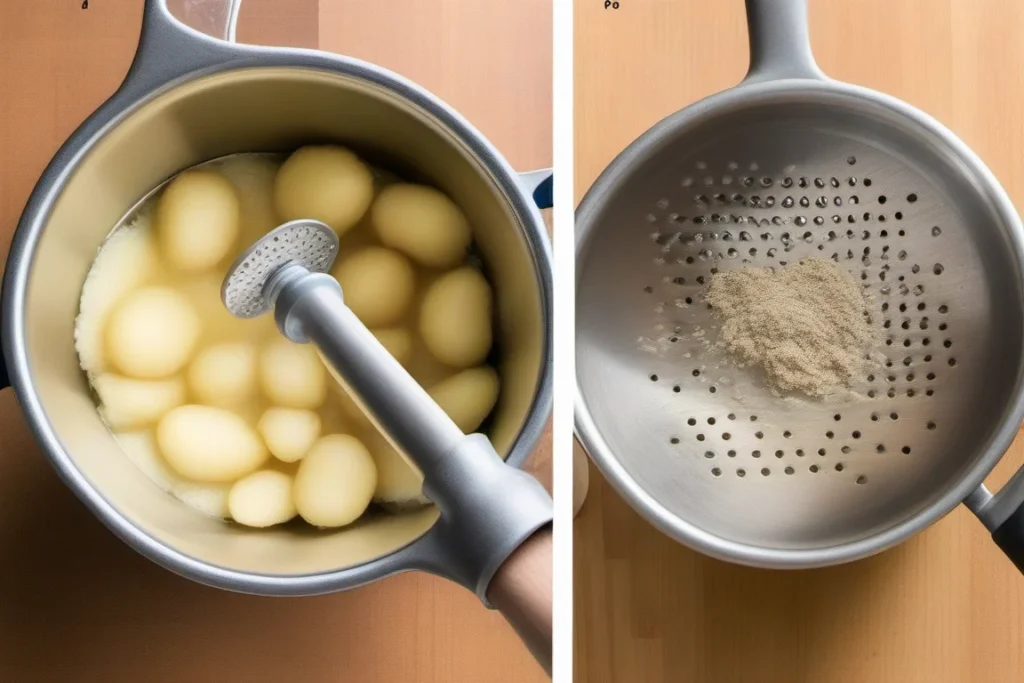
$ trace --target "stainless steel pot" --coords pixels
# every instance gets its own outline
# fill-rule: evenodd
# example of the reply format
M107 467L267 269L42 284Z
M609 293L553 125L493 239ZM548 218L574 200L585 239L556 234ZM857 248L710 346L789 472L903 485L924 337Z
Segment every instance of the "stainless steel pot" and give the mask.
M813 62L804 0L746 0L752 63L743 83L666 117L622 152L594 183L577 212L577 433L600 470L633 507L666 534L714 557L755 566L793 568L835 564L870 555L909 538L963 502L976 513L1017 566L1024 570L1024 474L1019 473L993 498L982 483L1016 436L1024 411L1024 231L1013 205L990 171L956 136L929 116L887 95L828 79ZM781 400L766 389L752 369L739 368L716 348L717 320L700 297L713 274L744 266L779 267L812 256L832 258L861 282L882 339L875 350L887 360L855 380L862 400L827 402Z
M164 0L146 0L141 38L133 65L119 90L80 126L54 157L32 193L13 240L2 290L2 339L6 372L31 428L62 479L112 531L138 551L171 570L202 583L245 592L281 595L313 594L354 587L404 570L421 569L452 578L458 571L441 548L436 509L372 517L337 532L302 534L280 530L253 532L203 516L160 491L124 456L100 419L74 350L73 327L83 281L103 239L137 200L179 170L231 153L285 151L313 141L337 141L355 148L371 160L439 186L464 209L474 227L474 238L495 286L502 389L489 437L510 464L521 465L535 445L551 409L551 255L546 230L531 194L546 195L551 174L517 175L481 134L443 102L402 77L365 62L315 51L242 46L205 35L174 18ZM231 39L238 6L236 2L185 4L200 11L191 22Z

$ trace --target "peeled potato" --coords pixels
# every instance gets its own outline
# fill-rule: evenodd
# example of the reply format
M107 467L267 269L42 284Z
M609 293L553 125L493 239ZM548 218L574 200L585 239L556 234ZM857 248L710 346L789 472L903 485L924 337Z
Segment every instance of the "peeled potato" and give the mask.
M156 210L156 223L161 247L168 261L178 269L191 272L209 269L225 259L234 247L240 231L240 204L234 186L223 176L213 171L199 169L182 172L171 181L158 200Z
M431 387L427 392L464 433L471 433L476 430L494 408L499 392L499 378L497 372L489 366L482 366L460 372Z
M100 411L109 426L115 430L133 429L153 424L167 412L185 403L186 393L185 382L179 378L160 380L139 380L105 373L93 379L93 387L99 397L101 405Z
M377 339L385 348L401 365L406 366L409 362L412 356L413 346L413 338L411 332L405 329L399 328L372 329L371 331Z
M367 445L372 454L377 469L377 481L373 496L374 500L383 503L403 505L411 502L424 503L428 502L422 492L423 475L380 434L375 430L367 440Z
M340 235L353 227L366 212L373 198L373 175L369 168L353 153L343 146L305 146L294 152L284 163L278 172L274 187L274 199L278 216L285 222L302 218L320 220Z
M283 407L313 409L321 405L326 398L328 382L327 372L313 346L309 344L295 344L282 337L268 342L262 349L259 360L260 383L263 393L272 403Z
M341 286L345 303L366 326L371 327L388 325L397 322L406 312L413 299L416 279L413 267L406 257L396 251L376 246L369 246L356 251L339 263L332 272Z
M255 393L256 381L256 350L252 345L245 343L227 343L211 346L199 352L188 367L188 383L195 399L204 404L223 407L237 406L251 399Z
M382 243L386 246L402 251L418 263L431 268L450 268L461 262L471 241L471 231L466 217L456 204L440 191L424 185L401 183L387 186L380 193L373 205L371 212L373 222Z
M319 437L321 430L321 417L311 410L275 407L267 409L260 418L257 429L272 454L279 460L286 462L296 462L304 457Z
M80 312L76 319L75 343L82 368L93 375L106 371L109 365L104 345L104 336L109 316L125 294L136 289L152 276L157 267L158 256L150 225L149 212L141 212L132 226L115 232L101 248L85 280L80 301Z
M159 448L169 465L179 474L192 480L204 482L230 482L255 471L267 460L269 454L258 434L242 418L230 411L220 408L196 405L185 405L170 411L158 423L156 432Z
M228 516L228 501L229 485L220 483L209 483L190 481L182 478L167 465L165 460L160 454L152 431L119 433L116 437L118 442L131 462L137 466L152 481L163 490L171 493L187 505L209 516L223 518Z
M452 367L463 368L479 365L486 358L492 343L492 294L489 284L479 271L469 266L453 270L439 278L429 287L424 296L420 313L420 332L426 347L438 360Z
M241 524L252 527L263 528L286 522L297 514L292 494L292 478L282 472L271 470L262 470L249 475L235 483L231 488L228 498L228 507L231 518Z
M107 350L111 363L126 376L145 379L158 379L167 377L181 370L190 359L200 332L200 320L186 299L172 289L161 287L148 287L140 289L129 295L116 307L109 319L106 332Z
M273 199L275 178L280 164L275 160L264 155L244 154L229 157L215 168L230 181L238 194L240 206L240 237L238 243L239 250L247 248L282 222L277 217Z
M347 525L359 518L370 504L377 483L377 472L372 456L362 443L354 437L346 435L330 435L321 438L301 462L295 478L293 491L296 508L301 516L309 523L319 527L338 527Z

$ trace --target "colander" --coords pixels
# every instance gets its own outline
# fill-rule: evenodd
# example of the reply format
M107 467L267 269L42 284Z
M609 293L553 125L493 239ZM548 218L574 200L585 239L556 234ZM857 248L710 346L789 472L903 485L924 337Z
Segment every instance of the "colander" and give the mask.
M817 68L810 49L805 0L746 0L752 64L741 84L672 114L645 133L615 159L584 197L577 214L577 434L600 470L633 507L666 534L713 557L754 566L788 568L830 565L872 555L927 527L962 502L975 512L1018 568L1024 569L1024 477L1019 473L994 497L982 483L1013 440L1022 419L1022 360L1024 312L1022 226L1014 207L993 175L965 144L931 117L890 96L829 79ZM702 295L713 274L745 267L781 267L809 257L832 258L862 283L879 336L877 368L869 365L853 384L854 397L817 400L771 394L756 369L740 367L717 344L717 322Z

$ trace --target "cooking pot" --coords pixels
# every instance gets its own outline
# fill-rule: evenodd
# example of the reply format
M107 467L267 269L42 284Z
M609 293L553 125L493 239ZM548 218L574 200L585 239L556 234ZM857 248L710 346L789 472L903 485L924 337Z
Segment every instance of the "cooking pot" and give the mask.
M138 200L173 174L204 161L234 153L288 151L307 143L336 142L349 146L374 163L440 187L464 210L474 228L474 241L495 289L498 366L504 384L488 430L494 446L512 465L522 465L541 434L551 406L551 258L546 229L533 198L550 197L550 173L534 173L521 179L483 136L445 103L402 77L367 62L311 50L243 46L203 34L175 18L164 0L146 0L137 54L123 84L61 147L37 183L18 225L8 259L2 293L3 379L15 392L32 431L61 478L106 526L139 552L174 572L208 585L258 594L303 595L346 589L405 570L421 569L452 578L458 573L442 546L435 507L395 514L373 514L342 530L304 533L281 529L253 531L202 515L163 492L123 455L98 413L75 350L73 329L84 279L104 238ZM233 40L237 2L185 3L196 14L189 21Z

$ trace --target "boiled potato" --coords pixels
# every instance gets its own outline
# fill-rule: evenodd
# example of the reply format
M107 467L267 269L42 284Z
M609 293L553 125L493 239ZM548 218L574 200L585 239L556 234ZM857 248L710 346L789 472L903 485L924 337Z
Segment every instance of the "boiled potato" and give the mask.
M351 435L328 435L320 439L301 462L295 478L293 493L296 507L300 515L309 523L319 527L339 527L352 523L361 516L370 503L376 487L377 473L373 458L363 444Z
M311 410L275 407L267 409L260 418L257 429L272 454L279 460L286 462L296 462L304 457L319 437L321 430L321 417Z
M173 266L181 270L191 272L212 268L227 257L234 247L239 234L241 213L239 199L234 187L225 177L213 171L198 169L182 172L171 181L158 200L156 210L156 221L159 239L164 255Z
M472 237L468 221L458 206L439 190L423 185L401 183L387 186L380 193L373 205L371 212L373 223L383 244L403 252L418 263L431 268L452 268L463 260Z
M261 470L245 477L232 485L228 498L228 507L231 518L238 523L252 527L263 528L287 522L297 514L292 494L292 478L282 472L271 470Z
M403 366L407 366L412 357L413 345L413 338L411 332L405 329L399 328L372 329L371 331L377 339L394 358Z
M197 405L185 405L170 411L158 423L156 432L159 448L169 465L179 474L192 480L204 482L229 482L255 471L267 460L269 454L258 434L241 417L226 409Z
M424 296L420 313L420 332L427 349L439 360L447 365L458 368L465 368L479 365L486 357L492 345L492 294L489 284L479 271L467 266L452 271L439 278L429 287Z
M412 265L405 256L396 251L376 246L370 246L358 250L339 262L332 271L341 286L345 303L366 326L373 327L394 324L404 315L412 301L415 289L415 273Z
M352 228L366 212L373 198L373 175L369 168L353 153L345 147L327 145L301 147L287 159L278 172L274 187L274 200L278 216L285 222L302 218L320 220L340 235Z
M497 372L489 366L482 366L460 372L431 387L427 392L464 433L471 433L477 429L494 408L499 392L499 378Z
M150 225L149 212L143 211L129 228L114 232L100 250L83 286L75 329L75 344L82 368L87 372L95 375L107 371L109 364L104 343L105 333L110 314L125 295L143 285L157 270L158 256Z
M120 433L116 435L117 440L128 457L152 481L163 490L171 493L187 505L209 516L223 518L228 516L228 495L230 488L228 484L196 482L184 479L167 465L165 460L160 454L152 431Z
M230 157L217 165L216 170L225 176L234 186L239 198L240 206L240 235L237 251L246 249L282 222L277 217L274 205L274 182L280 163L264 155L243 154Z
M260 383L264 395L275 405L292 408L314 409L321 405L326 398L328 383L327 371L312 344L295 344L282 337L268 342L261 351L259 362Z
M180 378L161 380L139 380L120 376L110 373L104 373L94 379L93 386L100 400L100 412L107 423L113 430L128 430L146 426L154 423L170 410L184 404L186 397L186 383Z
M378 432L374 431L367 440L367 445L374 459L377 472L377 481L373 496L374 501L402 506L413 502L422 504L428 502L422 492L423 476L416 467L403 456Z
M199 352L188 367L188 383L194 397L201 403L214 406L227 407L237 406L251 399L255 392L256 382L256 349L249 343L225 343L209 347Z
M159 379L167 377L181 370L190 359L200 333L200 321L193 308L186 299L172 289L163 287L148 287L137 290L126 297L111 314L106 331L107 350L112 364L126 376L144 379Z

